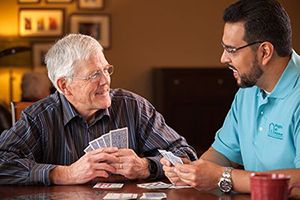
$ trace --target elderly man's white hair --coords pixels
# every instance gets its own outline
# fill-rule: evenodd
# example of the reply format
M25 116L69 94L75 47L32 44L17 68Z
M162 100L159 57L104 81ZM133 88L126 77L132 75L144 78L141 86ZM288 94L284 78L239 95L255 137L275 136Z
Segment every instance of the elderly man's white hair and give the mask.
M74 73L74 68L77 61L86 60L94 53L98 53L103 51L102 47L97 40L90 36L79 34L70 34L57 41L50 49L47 53L45 57L45 62L48 70L48 74L49 78L57 90L62 93L57 84L57 80L61 77L72 77Z

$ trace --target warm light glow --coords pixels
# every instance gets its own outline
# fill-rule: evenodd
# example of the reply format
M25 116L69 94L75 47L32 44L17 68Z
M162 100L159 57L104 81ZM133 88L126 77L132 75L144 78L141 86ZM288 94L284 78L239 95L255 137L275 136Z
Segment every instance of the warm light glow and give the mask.
M9 70L8 70L1 68L0 69L0 82L1 88L0 97L0 101L4 101L6 103L10 102L9 101Z
M11 4L7 3L8 4L1 4L0 23L1 27L0 32L0 36L10 37L14 37L18 36L18 13L18 9L13 7L13 9Z
M1 29L1 33L0 31L1 36L6 37L14 37L18 36L18 35L17 31L16 31L14 26L9 25L9 21L7 24L8 25L4 25ZM1 24L2 24L6 24L2 22Z

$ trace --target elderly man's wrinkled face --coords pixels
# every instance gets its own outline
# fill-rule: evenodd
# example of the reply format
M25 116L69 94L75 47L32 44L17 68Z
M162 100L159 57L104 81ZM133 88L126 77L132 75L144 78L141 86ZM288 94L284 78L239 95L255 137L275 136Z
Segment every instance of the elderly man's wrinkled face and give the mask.
M104 109L108 108L111 104L111 100L109 92L111 80L110 75L112 72L112 66L108 64L108 63L104 57L103 53L92 55L88 60L82 61L77 61L74 75L68 85L71 95L68 95L68 99L77 110L84 116L88 116L93 113L100 109Z

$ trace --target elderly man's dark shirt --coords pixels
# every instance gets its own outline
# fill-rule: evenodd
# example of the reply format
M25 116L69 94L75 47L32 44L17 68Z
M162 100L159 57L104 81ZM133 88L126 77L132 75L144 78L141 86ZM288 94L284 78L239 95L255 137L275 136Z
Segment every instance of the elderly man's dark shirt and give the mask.
M165 123L164 119L147 100L133 93L120 89L115 89L110 91L112 102L111 106L107 109L98 111L93 121L88 123L81 117L63 95L57 92L46 98L37 102L23 111L21 119L10 129L3 132L0 136L0 184L50 184L49 173L56 165L70 165L84 155L84 150L92 140L114 129L128 127L128 136L129 148L133 149L137 155L150 159L157 167L155 174L150 174L154 178L158 178L163 176L162 165L158 162L161 158L157 149L164 149L172 151L175 155L186 157L192 160L197 158L194 149L187 144L185 139L179 135Z

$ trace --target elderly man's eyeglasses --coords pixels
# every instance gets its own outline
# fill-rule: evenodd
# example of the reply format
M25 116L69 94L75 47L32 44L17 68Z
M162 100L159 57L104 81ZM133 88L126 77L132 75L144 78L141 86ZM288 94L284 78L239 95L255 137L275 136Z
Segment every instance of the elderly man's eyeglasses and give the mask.
M226 45L222 42L221 43L222 46L227 53L233 54L237 52L237 51L242 49L256 44L263 43L263 41L254 41L256 42L252 42L240 47L234 47Z
M71 77L74 78L79 79L87 81L95 82L95 81L99 80L100 77L104 75L104 76L108 76L112 75L114 70L114 66L112 65L106 65L102 70L98 70L89 75L90 76L84 77Z

